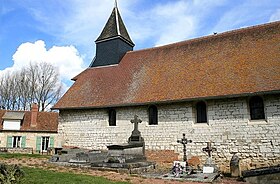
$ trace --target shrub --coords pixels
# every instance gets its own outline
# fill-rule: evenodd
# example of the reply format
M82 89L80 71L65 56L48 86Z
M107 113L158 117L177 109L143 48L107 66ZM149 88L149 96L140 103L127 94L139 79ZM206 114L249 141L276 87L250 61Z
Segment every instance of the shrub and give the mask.
M14 184L19 183L22 178L23 178L24 174L23 172L18 165L8 165L1 163L0 164L0 183L7 184Z

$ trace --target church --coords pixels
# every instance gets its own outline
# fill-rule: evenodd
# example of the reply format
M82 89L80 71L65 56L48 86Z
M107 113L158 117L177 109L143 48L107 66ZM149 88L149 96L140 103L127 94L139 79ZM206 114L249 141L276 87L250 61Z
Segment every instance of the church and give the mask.
M182 158L182 145L176 142L185 134L187 139L193 141L187 145L187 155L188 159L196 158L202 162L208 157L202 150L209 141L217 149L212 156L221 171L228 172L232 155L237 154L240 159L240 168L244 170L276 165L280 164L280 22L274 22L193 39L163 46L133 51L134 43L130 37L117 7L114 8L104 28L96 41L96 55L89 67L74 78L74 83L53 108L59 110L59 118L58 133L64 146L73 146L90 149L106 149L108 145L126 143L134 127L130 122L136 114L142 121L139 125L139 129L144 140L147 156L156 161L171 161Z

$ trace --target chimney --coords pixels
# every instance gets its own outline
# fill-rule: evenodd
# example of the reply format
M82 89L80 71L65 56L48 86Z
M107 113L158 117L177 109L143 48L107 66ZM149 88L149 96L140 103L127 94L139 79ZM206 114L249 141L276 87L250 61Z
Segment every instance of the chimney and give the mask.
M31 109L31 127L36 127L37 123L38 109L39 111L38 105L35 103L33 103Z

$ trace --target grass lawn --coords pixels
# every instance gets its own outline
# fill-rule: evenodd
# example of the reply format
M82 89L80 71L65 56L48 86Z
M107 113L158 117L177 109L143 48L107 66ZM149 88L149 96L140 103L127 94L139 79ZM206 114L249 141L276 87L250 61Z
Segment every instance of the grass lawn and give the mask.
M48 158L52 157L48 155L32 154L27 154L11 153L2 153L1 155L0 153L0 158L6 159L17 158L15 159L26 158Z
M23 167L23 172L24 170L25 175L21 183L24 184L129 184L125 182L114 182L101 177L90 176L79 174L70 173L58 172L40 169L39 168L35 168Z
M41 168L33 168L24 166L20 166L24 173L24 176L21 182L23 184L130 184L127 182L117 182L111 181L103 177L85 175L81 174L77 174L70 172L64 171L66 172L61 172L53 171ZM3 153L1 154L0 155L0 159L5 160L7 160L5 162L9 161L9 159L15 159L19 161L19 162L28 163L29 160L25 160L30 158L41 159L49 159L50 157L49 155L31 154L21 154Z

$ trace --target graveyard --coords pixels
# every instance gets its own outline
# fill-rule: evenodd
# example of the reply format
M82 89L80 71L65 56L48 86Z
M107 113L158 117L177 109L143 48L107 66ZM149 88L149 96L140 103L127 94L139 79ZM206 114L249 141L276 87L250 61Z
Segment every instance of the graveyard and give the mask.
M147 184L199 184L204 183L227 184L280 184L280 51L280 21L270 21L260 25L242 27L224 32L196 35L178 40L172 35L179 31L173 23L173 18L165 23L171 25L171 33L163 35L173 41L169 43L156 44L149 48L136 46L129 34L120 13L117 0L102 30L95 41L95 56L89 58L87 68L77 67L78 73L71 77L74 82L62 92L63 86L55 81L60 76L52 71L52 65L42 64L31 65L15 75L25 77L14 81L21 84L16 91L18 100L5 99L6 106L0 103L0 131L0 178L9 178L15 183L16 179L9 174L23 177L23 183L62 183ZM54 76L54 83L59 87L48 103L44 99L49 96L39 89L44 89L49 74ZM137 30L132 34L141 45L142 30ZM173 12L159 6L160 15ZM30 75L44 67L50 69L35 75ZM1 92L0 96L6 94L10 95L14 88ZM1 79L0 86L10 84L9 80ZM77 51L75 55L63 60L67 61L80 56ZM23 98L23 87L30 94ZM154 22L144 16L144 22ZM46 49L44 41L38 40L42 45ZM187 21L182 28L189 27ZM38 78L38 84L31 79ZM25 86L25 81L33 85ZM54 112L44 112L46 108ZM153 32L158 28L152 27ZM34 92L38 87L38 94ZM76 52L74 45L72 51Z
M75 167L95 170L103 172L113 172L121 174L125 174L152 179L158 179L164 181L172 181L191 182L208 183L219 182L225 173L221 173L212 158L212 152L217 151L217 148L211 146L211 142L207 142L207 145L201 151L206 153L208 157L202 167L202 168L189 165L187 155L187 147L188 143L192 143L192 140L187 139L185 134L183 134L181 139L177 140L177 143L183 145L183 160L175 160L171 163L164 168L157 163L152 161L148 161L145 155L145 142L137 125L143 121L135 115L131 122L133 124L134 128L127 142L122 144L107 146L108 150L107 151L93 150L86 150L77 148L63 149L49 159L50 163L55 165L69 167ZM267 175L271 175L268 177L270 182L276 181L277 184L279 177L280 167L268 168L261 171L249 171L241 173L239 169L239 159L237 155L233 155L230 166L232 181L230 182L249 181L250 183L259 182L261 178L250 178L259 176L263 179Z

